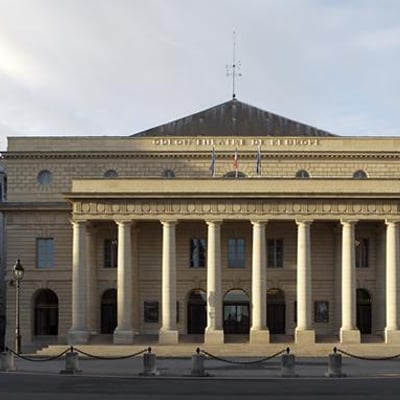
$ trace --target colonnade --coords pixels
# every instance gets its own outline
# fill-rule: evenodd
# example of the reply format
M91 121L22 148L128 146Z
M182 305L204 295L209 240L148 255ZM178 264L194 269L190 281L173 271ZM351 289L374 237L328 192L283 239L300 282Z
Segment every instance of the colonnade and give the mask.
M86 343L89 336L88 323L89 319L87 303L91 299L87 295L88 276L86 268L89 263L87 259L87 221L73 221L72 313L72 326L69 332L70 343ZM310 232L313 220L297 219L297 326L295 330L295 342L301 344L311 344L315 342L315 332L312 325L311 254L311 245ZM253 239L252 252L252 282L250 343L269 343L269 333L266 321L267 308L266 297L267 268L266 263L266 231L269 221L261 220L252 220ZM224 343L221 280L221 220L207 220L207 323L204 339L207 344ZM357 220L341 220L342 232L341 284L341 318L340 339L341 343L360 343L360 333L356 326L355 240L355 227ZM118 271L117 275L118 301L118 323L114 335L114 343L132 343L136 330L133 326L132 315L132 270L131 230L134 221L118 221ZM162 253L162 299L161 304L162 316L159 337L160 343L173 344L179 342L176 323L176 227L177 221L173 220L161 221L163 228ZM400 343L399 316L399 259L399 220L386 220L386 318L385 339L386 343Z

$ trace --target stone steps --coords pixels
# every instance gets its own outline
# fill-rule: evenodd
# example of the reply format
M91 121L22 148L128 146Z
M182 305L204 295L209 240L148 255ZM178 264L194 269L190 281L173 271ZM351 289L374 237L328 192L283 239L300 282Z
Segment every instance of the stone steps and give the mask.
M129 345L95 344L87 345L77 345L76 348L92 355L107 357L116 357L136 353L150 346L153 352L159 357L178 357L176 358L189 357L195 353L197 347L219 357L251 357L260 358L269 356L289 347L291 352L298 357L324 357L331 353L335 346L342 350L356 355L360 355L370 357L386 357L400 354L400 346L388 345L381 343L367 343L351 345L342 345L333 342L331 343L319 343L308 346L302 346L291 343L273 343L266 345L255 345L244 343L227 343L220 345L206 345L203 343L182 343L175 345L160 345L156 343ZM51 345L36 352L35 354L41 356L54 356L60 353L69 347L68 345Z

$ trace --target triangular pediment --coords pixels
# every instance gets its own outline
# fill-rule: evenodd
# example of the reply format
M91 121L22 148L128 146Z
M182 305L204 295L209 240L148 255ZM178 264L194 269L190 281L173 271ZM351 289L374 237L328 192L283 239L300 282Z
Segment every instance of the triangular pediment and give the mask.
M138 133L132 136L144 137L167 136L239 136L337 136L328 132L263 110L239 101L237 99L233 99L224 103L191 115Z

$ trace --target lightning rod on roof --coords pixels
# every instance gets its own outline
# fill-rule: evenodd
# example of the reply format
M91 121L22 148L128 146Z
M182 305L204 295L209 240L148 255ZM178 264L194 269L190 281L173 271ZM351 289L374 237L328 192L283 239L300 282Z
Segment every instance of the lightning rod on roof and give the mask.
M236 98L235 87L236 81L236 77L241 77L242 75L240 71L240 69L241 65L239 60L236 60L236 33L234 30L233 35L233 50L232 65L226 65L226 73L227 77L232 76L232 98L234 99Z

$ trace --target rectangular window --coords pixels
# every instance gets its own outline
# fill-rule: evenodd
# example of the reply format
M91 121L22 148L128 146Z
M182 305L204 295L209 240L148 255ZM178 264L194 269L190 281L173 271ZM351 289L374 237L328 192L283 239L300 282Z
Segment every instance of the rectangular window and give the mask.
M116 240L106 239L104 242L104 268L116 268L117 266L117 242Z
M314 304L314 322L321 323L328 323L329 321L329 302L327 301L315 301Z
M228 268L245 268L245 240L241 238L233 238L228 240Z
M37 238L36 242L37 252L37 268L54 268L54 238Z
M356 267L359 268L368 268L369 264L369 239L367 238L363 238L355 241L355 255Z
M193 268L203 268L205 267L206 255L206 243L205 239L190 239L190 267Z
M145 301L144 304L144 322L155 323L159 322L159 305L158 301Z
M267 242L267 264L268 268L283 268L283 239L268 239Z

